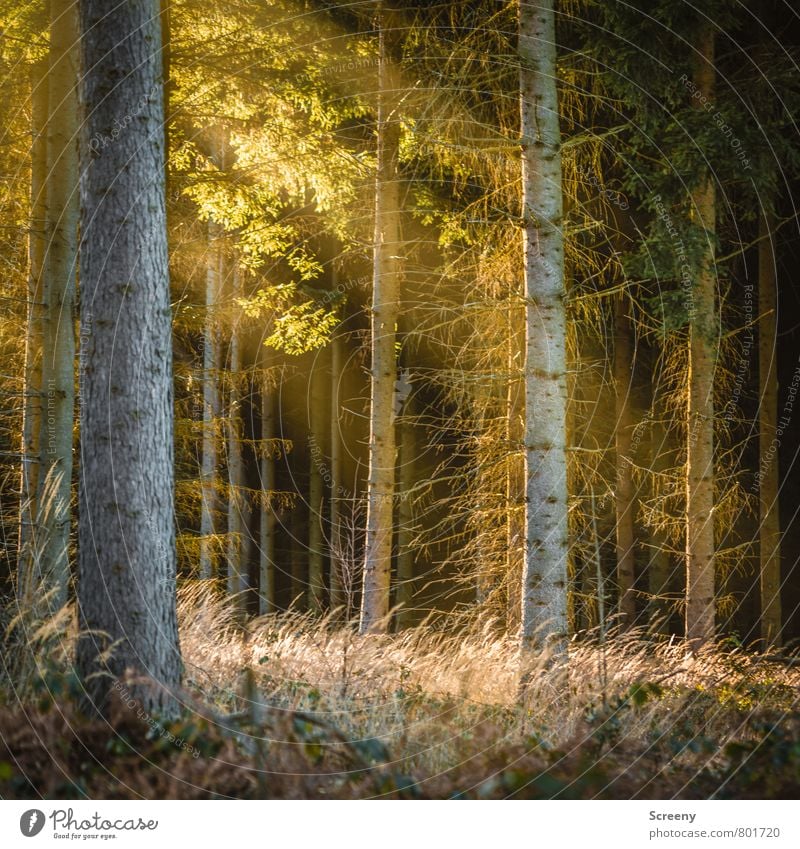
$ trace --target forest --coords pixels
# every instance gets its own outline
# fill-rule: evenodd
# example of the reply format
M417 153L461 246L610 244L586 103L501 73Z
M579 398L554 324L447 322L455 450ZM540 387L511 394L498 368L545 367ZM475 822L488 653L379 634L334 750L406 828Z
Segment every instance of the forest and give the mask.
M0 532L0 799L792 799L800 794L800 430L800 294L793 276L800 265L800 10L781 0L217 0L0 0L0 234Z

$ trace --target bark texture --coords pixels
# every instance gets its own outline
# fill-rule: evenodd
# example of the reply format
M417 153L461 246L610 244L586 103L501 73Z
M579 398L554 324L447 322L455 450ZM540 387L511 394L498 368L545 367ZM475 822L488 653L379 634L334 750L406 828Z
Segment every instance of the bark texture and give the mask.
M713 640L715 627L714 500L714 404L713 391L716 343L715 291L716 287L714 255L716 203L714 183L706 172L692 193L692 208L697 224L706 230L705 249L697 264L690 308L689 333L689 364L687 418L687 469L686 488L687 498L686 561L686 637L694 650ZM715 90L714 34L710 25L700 31L697 47L698 59L693 80L703 97L693 101L695 108L704 108L700 103L713 103Z
M535 642L551 644L557 652L566 651L567 621L567 542L566 361L566 318L564 300L564 254L562 226L562 179L560 134L556 74L556 38L553 0L534 3L520 0L519 23L524 249L527 341L525 367L526 544L522 594L522 646L529 649Z
M148 711L173 713L175 709L174 691L182 676L175 603L176 561L173 504L174 489L172 348L164 186L163 116L159 20L157 0L114 5L101 0L85 0L80 7L83 59L83 99L86 109L81 188L81 319L84 336L81 352L81 450L78 599L80 632L76 659L90 701L101 710L115 680L129 672L136 678L129 688Z
M69 556L73 459L72 455L75 406L75 292L79 205L78 182L78 9L76 0L51 0L49 89L47 209L47 247L44 259L44 287L42 381L43 410L40 431L41 473L38 482L39 531L41 542L41 570L47 586L54 592L50 602L55 609L66 603L70 579Z
M398 167L400 128L392 109L393 93L386 40L385 18L381 24L379 73L378 144L371 327L370 423L366 537L360 624L360 633L384 632L388 627L392 550L394 483L396 452L393 418L394 387L397 369L395 348L398 313L400 236L399 227L400 189Z

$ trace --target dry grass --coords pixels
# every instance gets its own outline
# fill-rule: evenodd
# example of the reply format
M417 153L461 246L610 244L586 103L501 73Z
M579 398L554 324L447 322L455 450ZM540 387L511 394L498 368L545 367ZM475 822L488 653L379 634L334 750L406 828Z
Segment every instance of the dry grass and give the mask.
M800 771L800 668L739 650L715 649L691 658L679 642L658 641L640 633L612 636L604 649L589 637L572 642L568 663L534 657L524 693L520 691L515 641L498 636L492 623L418 627L395 635L360 637L343 625L298 614L279 614L237 627L231 606L207 584L193 583L180 590L179 605L187 711L169 731L185 743L179 747L123 705L115 705L108 723L86 720L76 708L81 686L68 667L74 630L66 615L48 625L28 625L26 633L35 642L39 673L7 678L0 718L0 796L124 797L153 796L183 798L226 796L283 798L400 796L501 798L775 796L797 794Z
M256 706L311 715L336 728L349 741L379 740L395 767L410 775L442 778L509 746L546 757L559 752L566 761L578 751L613 760L618 771L641 769L663 771L684 775L676 788L701 772L726 767L724 752L729 743L754 740L753 720L767 713L788 719L800 709L800 669L736 649L713 649L692 658L681 641L652 640L641 632L611 636L602 650L592 638L572 642L568 663L555 663L546 656L537 657L526 689L520 700L518 650L513 638L499 637L492 623L474 623L454 631L422 626L392 635L358 637L353 630L301 614L281 614L252 622L246 633L235 627L229 604L199 584L182 590L179 608L188 686L221 708L247 713Z

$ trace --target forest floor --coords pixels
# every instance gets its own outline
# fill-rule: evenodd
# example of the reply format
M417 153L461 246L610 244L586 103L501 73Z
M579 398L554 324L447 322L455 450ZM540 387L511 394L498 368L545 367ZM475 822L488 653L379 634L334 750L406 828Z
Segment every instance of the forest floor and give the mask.
M40 668L24 673L5 660L0 696L0 798L618 798L797 798L800 794L800 662L718 647L691 658L683 645L631 635L613 638L602 650L593 640L572 643L568 664L540 661L520 696L516 646L487 627L446 631L420 627L394 635L359 637L349 629L301 615L284 615L257 620L245 633L235 625L229 608L201 586L183 589L179 607L185 671L185 709L180 719L166 722L145 714L121 693L106 721L86 719L77 708L81 690L69 664L71 626L65 617L35 634Z

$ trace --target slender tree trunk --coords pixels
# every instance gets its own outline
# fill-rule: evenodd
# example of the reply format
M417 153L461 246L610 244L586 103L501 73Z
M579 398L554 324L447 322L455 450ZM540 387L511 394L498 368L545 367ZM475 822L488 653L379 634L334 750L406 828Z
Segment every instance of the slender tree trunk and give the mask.
M48 212L47 248L44 260L44 293L42 378L43 425L40 429L41 473L38 483L39 526L42 537L41 570L53 591L52 605L57 608L66 603L70 578L69 559L73 437L75 393L75 289L79 208L78 185L78 9L76 0L51 0L49 91L47 208Z
M759 422L759 445L761 457L766 457L775 450L772 445L777 442L778 408L777 353L777 300L774 231L774 214L765 210L760 217L758 300L759 330L759 381L760 389ZM761 634L765 647L781 644L782 629L780 548L779 489L780 478L777 453L770 462L762 463L763 470L759 479Z
M592 558L595 571L595 582L597 597L597 615L599 634L599 640L601 647L605 644L607 627L606 623L605 578L603 571L600 543L600 535L598 529L597 508L595 495L592 482L590 485L591 533L593 546L592 553Z
M245 536L248 532L245 520L247 511L241 439L242 433L241 407L242 403L241 383L242 379L240 334L236 299L241 296L241 274L235 257L232 272L232 298L237 315L233 320L229 352L229 401L227 421L227 450L229 491L227 513L227 588L229 596L234 597L239 615L244 616L246 605L247 575L245 560Z
M309 610L318 613L322 610L325 590L324 579L323 525L324 509L324 491L323 468L325 455L324 432L328 424L328 420L323 383L324 369L323 363L324 357L320 354L313 365L310 377L309 418L310 433L309 446L309 513L308 536L308 558L309 570L308 603Z
M260 555L259 614L264 615L276 611L275 594L276 517L275 511L276 475L274 442L276 438L275 415L275 399L265 376L261 390L261 436L262 440L261 457L261 475L262 497L260 516Z
M102 710L114 681L130 671L137 678L128 688L150 713L173 713L182 666L177 631L175 530L173 518L174 488L172 346L164 183L163 110L161 87L160 27L156 0L116 5L111 10L105 0L83 0L80 5L83 58L83 102L85 106L86 158L82 165L81 327L84 334L81 355L81 448L77 662L89 700ZM113 141L104 145L97 141L113 135Z
M609 372L613 370L613 357L609 356L607 339L588 333L580 338L577 362L581 364L568 384L570 386L568 412L568 444L576 446L578 459L569 470L568 486L572 484L574 474L574 491L580 500L580 509L576 514L581 523L577 526L575 553L580 559L576 569L576 583L579 582L581 599L580 614L575 616L583 629L590 630L599 624L598 608L597 569L594 547L595 516L588 511L587 504L595 504L594 490L598 483L597 458L598 447L597 424L611 419L606 392L609 381Z
M342 481L342 444L340 418L339 387L342 374L342 338L340 332L335 332L331 341L331 406L330 429L330 562L330 603L332 609L344 608L345 603L343 572L344 567L343 552L342 516L341 511L343 490Z
M715 361L715 281L714 251L716 206L714 183L707 173L692 194L692 211L699 226L704 228L707 234L704 253L698 263L692 295L689 329L689 358L687 432L686 636L694 650L713 640L715 623L714 509L714 407L713 388ZM702 103L713 103L715 92L714 35L711 24L701 30L698 46L698 62L694 75L695 84L702 95ZM695 100L696 108L702 109L701 100Z
M42 404L41 388L42 352L42 280L45 251L47 156L48 82L48 66L45 61L33 63L31 70L31 93L32 129L29 232L28 253L27 323L25 347L24 383L18 548L17 593L24 610L28 608L34 599L38 576L33 574L33 570L38 568L36 524L37 501L41 456L39 450Z
M222 265L222 251L219 246L220 233L218 227L210 223L208 227L209 242L206 275L205 311L205 323L203 345L203 405L201 483L202 498L201 511L201 543L199 573L201 578L208 579L213 576L215 559L213 552L215 548L216 518L219 511L218 466L218 425L221 415L219 380L221 366L219 336L216 315L221 289Z
M305 513L303 501L299 497L292 511L291 524L290 557L291 579L291 603L294 608L300 610L305 609L306 585L304 570L305 534Z
M566 425L567 402L566 383L566 318L564 302L564 253L562 227L562 183L559 118L556 82L556 38L553 0L519 0L519 33L523 185L524 252L527 343L525 368L526 544L522 597L522 647L528 650L536 641L550 643L557 652L566 652L568 527Z
M360 624L360 633L378 633L387 630L391 573L395 455L395 437L393 421L394 386L396 378L396 356L395 351L399 278L398 256L400 249L399 218L400 191L398 167L400 128L392 109L396 93L392 89L384 19L380 32L379 97L377 134L378 138L373 285L371 320L371 348L370 423L366 542Z
M630 320L626 313L626 303L621 298L616 305L615 326L614 371L616 394L616 426L615 431L617 474L616 497L616 549L619 602L620 626L625 628L635 624L636 610L634 587L635 575L635 534L634 529L635 507L635 494L632 470L633 459L631 454L633 419L631 411L630 396L632 388L634 350L632 344Z
M415 563L415 555L412 545L414 537L414 515L411 491L416 479L415 468L416 449L413 418L414 414L414 392L409 392L405 402L399 427L400 437L398 472L397 570L396 603L400 606L397 615L397 628L410 627L414 615L411 605L414 593Z
M661 530L652 530L650 536L650 550L647 568L649 599L649 619L651 627L659 633L668 634L670 613L669 604L665 597L669 590L672 577L672 565L666 533ZM667 433L662 422L654 419L649 427L649 455L653 475L664 475L669 465L668 456Z

